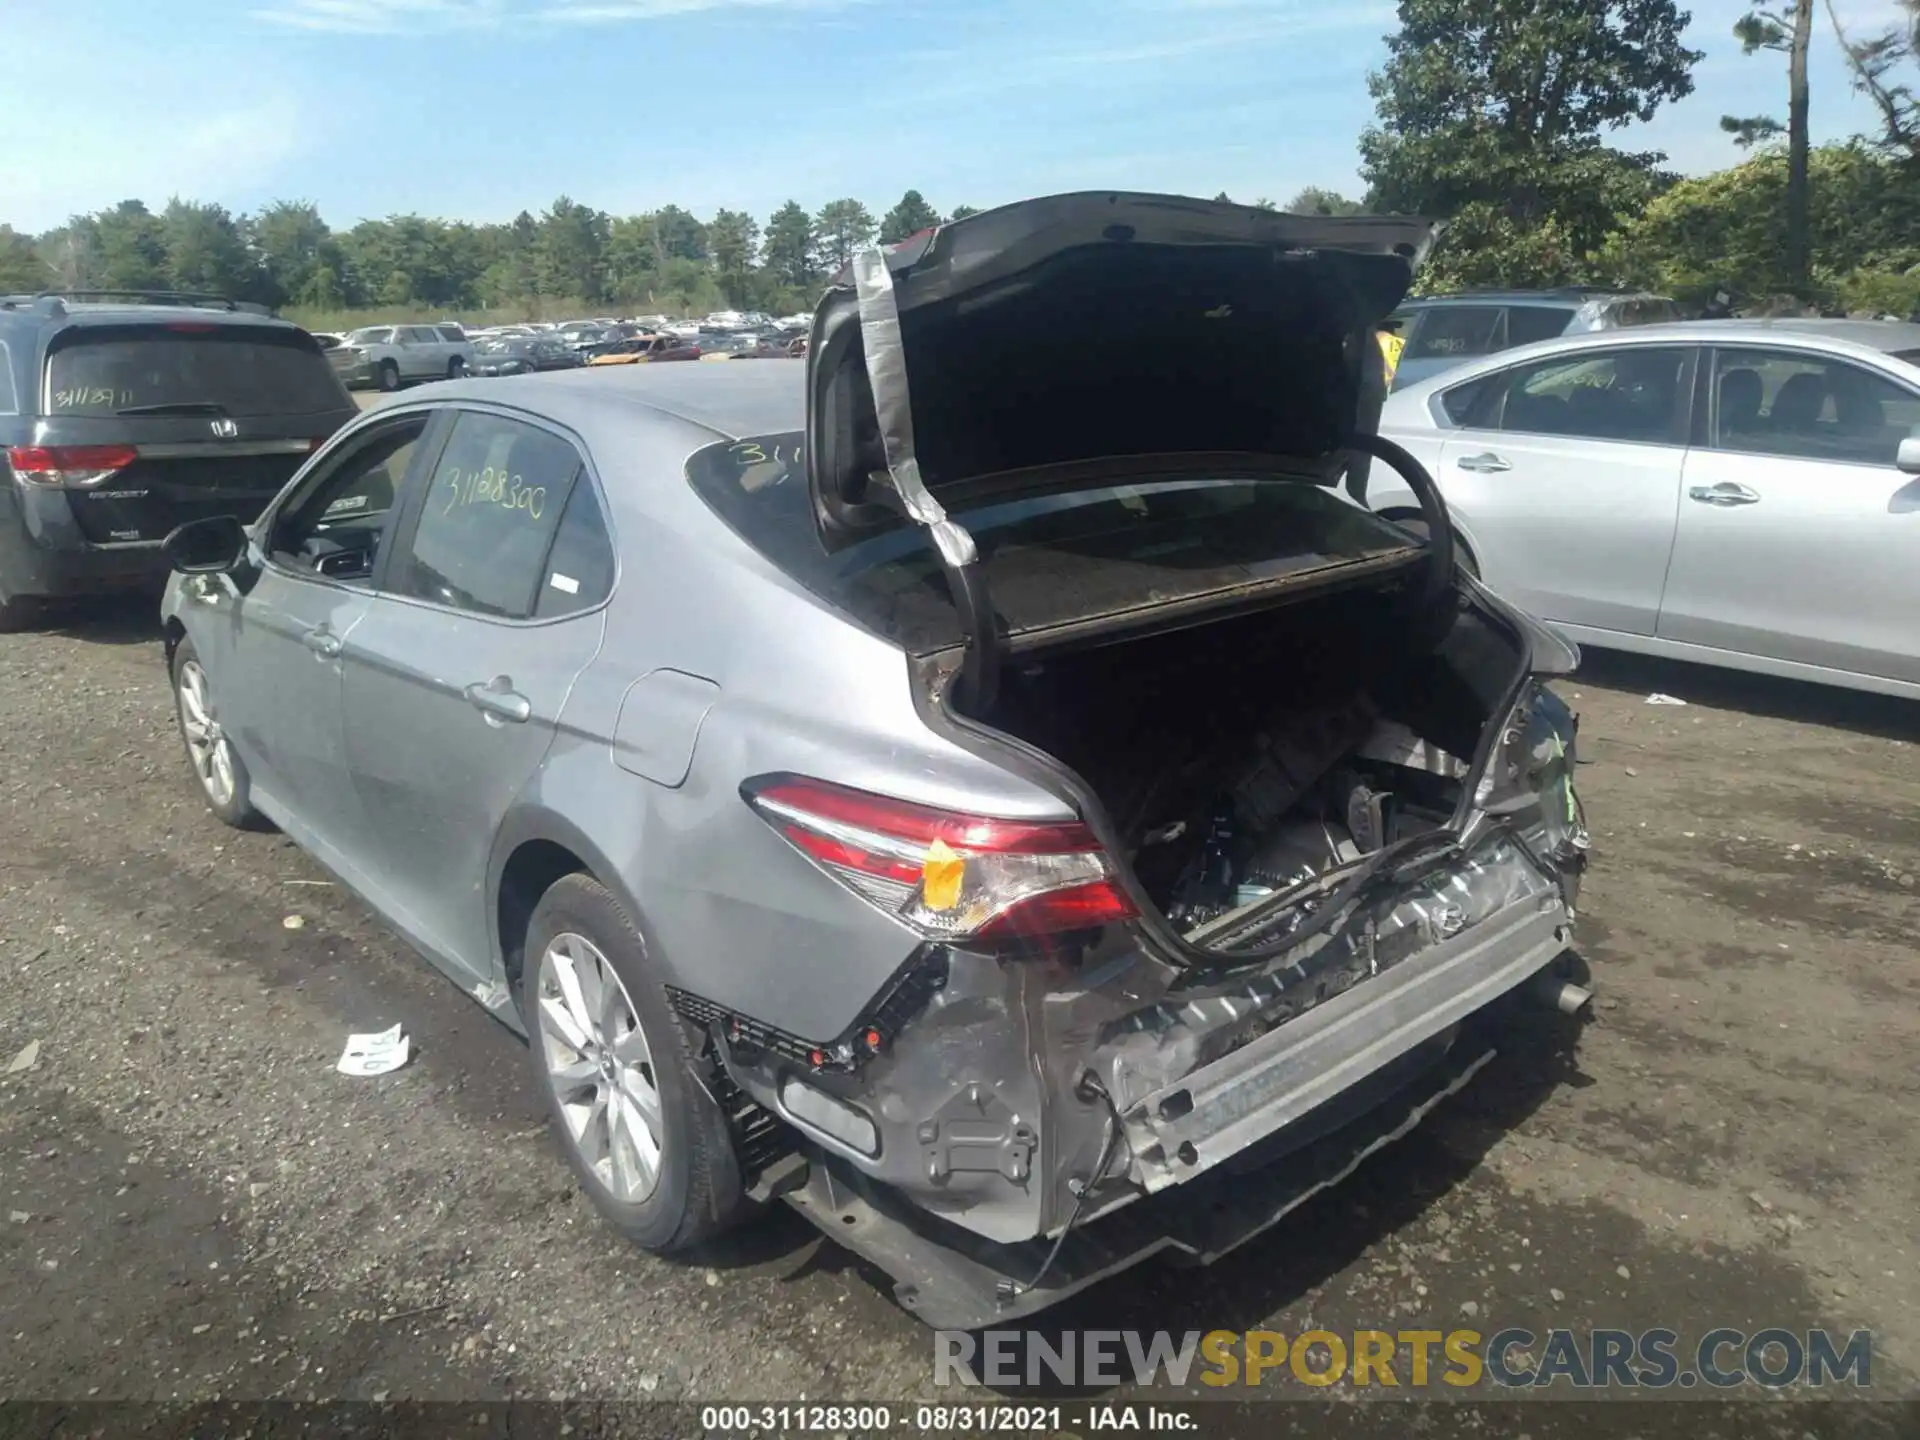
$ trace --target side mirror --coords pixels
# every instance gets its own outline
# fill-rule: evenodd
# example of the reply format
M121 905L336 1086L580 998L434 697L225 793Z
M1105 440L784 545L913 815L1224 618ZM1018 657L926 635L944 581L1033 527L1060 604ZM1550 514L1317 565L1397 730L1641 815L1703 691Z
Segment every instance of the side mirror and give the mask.
M1903 473L1920 476L1920 436L1908 436L1900 441L1896 456L1896 468Z
M232 573L243 566L247 552L247 532L240 520L231 514L194 520L176 527L162 542L162 551L174 570L186 574Z

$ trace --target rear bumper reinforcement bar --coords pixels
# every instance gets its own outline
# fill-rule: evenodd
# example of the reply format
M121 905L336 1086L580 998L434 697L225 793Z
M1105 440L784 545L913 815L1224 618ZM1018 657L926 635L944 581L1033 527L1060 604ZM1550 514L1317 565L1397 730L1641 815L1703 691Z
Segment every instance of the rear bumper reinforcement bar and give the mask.
M1519 900L1448 940L1440 941L1214 1062L1135 1102L1121 1116L1133 1157L1131 1179L1150 1193L1193 1179L1343 1094L1543 969L1570 941L1570 922L1557 893Z

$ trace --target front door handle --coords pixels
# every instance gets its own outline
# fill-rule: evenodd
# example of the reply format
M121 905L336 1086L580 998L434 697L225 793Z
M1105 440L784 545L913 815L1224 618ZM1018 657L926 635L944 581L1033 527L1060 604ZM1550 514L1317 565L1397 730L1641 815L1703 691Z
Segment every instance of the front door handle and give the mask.
M1457 468L1477 473L1495 473L1508 471L1512 468L1509 462L1493 452L1485 452L1480 454L1460 457L1456 462Z
M303 638L306 646L321 658L335 658L342 652L343 641L324 626L305 633Z
M1759 503L1761 497L1759 493L1743 485L1730 482L1722 482L1711 486L1697 486L1689 489L1688 496L1693 501L1725 508Z
M466 699L492 723L508 722L519 724L529 720L532 713L531 701L525 696L514 691L509 677L498 676L489 682L469 684L464 691Z

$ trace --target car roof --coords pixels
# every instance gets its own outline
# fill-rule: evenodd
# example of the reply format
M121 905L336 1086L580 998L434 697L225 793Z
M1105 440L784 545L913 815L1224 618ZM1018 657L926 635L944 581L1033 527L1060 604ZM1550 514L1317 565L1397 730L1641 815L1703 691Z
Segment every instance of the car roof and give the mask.
M1569 287L1542 289L1495 289L1460 291L1428 296L1409 296L1395 310L1457 305L1510 304L1559 304L1578 305L1591 302L1636 299L1666 299L1671 298L1647 291Z
M1567 335L1486 354L1396 388L1392 396L1433 393L1528 360L1595 349L1613 349L1628 345L1683 344L1696 345L1727 344L1743 345L1780 344L1863 360L1920 350L1920 324L1888 321L1784 317L1764 319L1698 320L1645 325Z
M197 325L261 327L295 330L300 328L289 321L254 310L232 311L197 305L171 305L118 302L64 302L61 310L46 309L30 302L0 307L0 320L12 320L28 326L61 329L77 326L121 326L141 323L158 325L189 323Z
M714 441L781 433L804 429L804 367L780 365L686 365L586 368L514 377L510 394L515 406L565 424L590 441L609 430L655 421L688 423L709 432ZM433 398L500 401L504 390L497 380L445 381L433 387Z
M1617 346L1622 343L1656 343L1785 342L1818 349L1842 351L1853 346L1884 353L1920 349L1920 324L1888 321L1783 317L1669 322L1563 337L1485 357L1510 356L1526 351Z
M1745 340L1779 337L1825 339L1855 344L1886 353L1920 349L1920 323L1866 319L1780 317L1705 320L1638 328L1685 334L1691 337L1722 335Z

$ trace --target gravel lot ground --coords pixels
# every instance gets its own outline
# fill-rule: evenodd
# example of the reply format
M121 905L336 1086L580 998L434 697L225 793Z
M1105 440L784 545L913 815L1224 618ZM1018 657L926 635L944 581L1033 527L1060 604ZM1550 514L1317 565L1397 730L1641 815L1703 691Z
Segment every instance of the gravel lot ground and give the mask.
M623 1247L575 1193L525 1080L524 1050L278 835L231 833L206 815L180 752L150 609L93 612L44 633L0 637L0 1194L0 1395L19 1398L412 1397L897 1398L931 1393L930 1340L868 1273L785 1211L697 1263L665 1263ZM1920 1053L1920 706L1597 656L1566 691L1583 715L1584 791L1597 836L1581 942L1603 998L1579 1035L1544 1024L1411 1137L1215 1271L1136 1271L1047 1316L1047 1327L1210 1329L1593 1325L1872 1328L1876 1392L1912 1395L1920 1364L1914 1054ZM344 1035L400 1021L420 1056L398 1075L355 1081L333 1071ZM1687 709L1646 706L1655 688L1691 698Z

